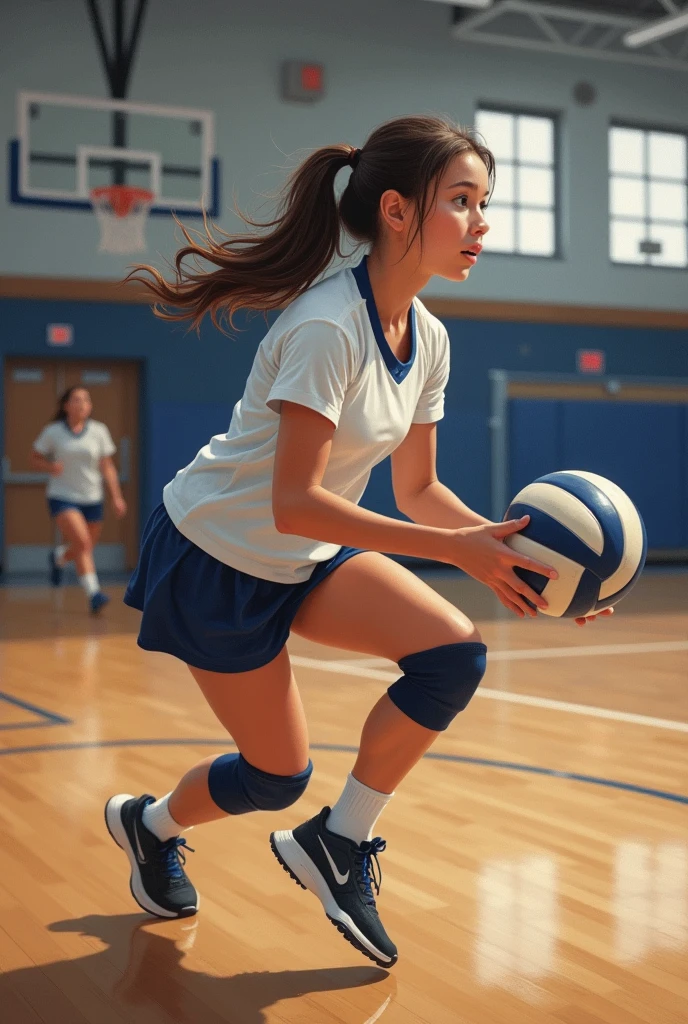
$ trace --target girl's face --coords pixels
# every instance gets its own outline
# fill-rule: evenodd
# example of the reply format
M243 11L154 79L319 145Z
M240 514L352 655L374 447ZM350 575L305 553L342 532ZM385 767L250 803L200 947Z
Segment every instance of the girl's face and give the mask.
M71 394L64 406L65 411L69 420L78 422L85 420L90 416L92 409L92 405L89 392L85 389L81 388L77 388Z
M488 170L476 152L468 151L454 158L448 165L440 178L436 201L423 226L422 246L418 237L410 249L418 248L418 256L424 272L454 281L465 281L481 252L483 236L489 229L485 216L489 187Z

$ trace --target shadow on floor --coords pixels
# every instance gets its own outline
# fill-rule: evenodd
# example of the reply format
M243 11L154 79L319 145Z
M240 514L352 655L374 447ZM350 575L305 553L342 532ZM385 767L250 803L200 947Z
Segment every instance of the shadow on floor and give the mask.
M366 1024L379 1020L392 1000L396 984L390 973L373 965L364 966L231 974L231 961L224 977L200 971L201 959L191 969L183 965L196 934L197 919L159 922L141 914L116 916L94 915L49 924L49 932L70 932L99 939L107 948L79 958L5 971L0 977L0 1004L3 1008L2 1019L15 1024L33 1024L38 1021L77 1020L97 1024L105 1020L149 1024L265 1024L267 1009L284 1000L305 999L303 1006L292 1008L286 1019L320 1022L326 1020ZM350 1002L338 996L332 1013L323 1012L322 1001L309 1002L308 997L315 993L340 992L369 987L368 998L360 996Z

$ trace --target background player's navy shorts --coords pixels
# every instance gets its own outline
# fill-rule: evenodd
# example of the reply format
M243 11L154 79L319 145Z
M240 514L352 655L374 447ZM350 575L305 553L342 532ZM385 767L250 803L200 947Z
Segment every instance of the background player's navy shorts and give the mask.
M75 509L81 512L87 522L99 522L103 520L104 516L104 506L103 502L84 504L65 499L48 498L48 503L51 517L55 517L66 510Z
M258 578L230 567L203 551L179 532L161 503L151 515L144 530L139 561L124 596L124 603L143 612L138 642L143 649L168 653L195 667L217 672L245 672L263 666L275 658L287 640L293 620L305 596L333 570L362 549L344 547L329 561L318 563L309 579L297 584L278 583Z

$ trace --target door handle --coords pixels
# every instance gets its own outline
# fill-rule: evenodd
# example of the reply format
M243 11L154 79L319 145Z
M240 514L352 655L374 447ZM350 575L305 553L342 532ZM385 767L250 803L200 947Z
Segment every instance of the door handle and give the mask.
M24 471L12 472L10 458L6 455L2 457L2 477L5 484L35 485L46 484L50 478L49 474L45 473L29 471Z
M119 447L119 460L120 466L119 475L120 483L129 483L131 464L131 439L128 437L121 437Z

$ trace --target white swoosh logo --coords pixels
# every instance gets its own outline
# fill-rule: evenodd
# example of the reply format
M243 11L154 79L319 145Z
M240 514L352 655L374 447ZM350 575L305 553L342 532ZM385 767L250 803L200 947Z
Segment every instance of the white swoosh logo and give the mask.
M339 885L344 885L349 880L350 870L347 870L346 874L341 874L338 869L331 855L320 836L318 838L324 851L331 868L334 876Z
M146 864L146 859L140 844L136 823L134 823L134 833L136 842L137 858L140 864Z

